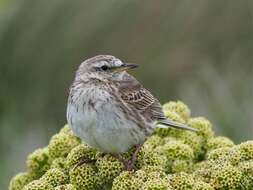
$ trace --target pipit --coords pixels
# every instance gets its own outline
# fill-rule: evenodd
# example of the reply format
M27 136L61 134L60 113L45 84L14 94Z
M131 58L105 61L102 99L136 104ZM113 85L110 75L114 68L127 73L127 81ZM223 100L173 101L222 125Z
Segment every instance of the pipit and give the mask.
M131 147L136 146L136 150L129 161L124 163L127 170L132 170L139 149L144 142L153 132L155 127L161 126L166 127L171 127L194 131L196 130L183 124L168 120L164 115L161 105L158 100L133 77L127 73L127 70L137 68L136 64L125 63L113 56L109 55L99 55L83 61L76 72L74 81L70 88L67 109L67 121L76 136L80 138L90 146L99 150L105 153L110 153L120 159L120 154L128 151ZM83 158L84 162L89 160Z

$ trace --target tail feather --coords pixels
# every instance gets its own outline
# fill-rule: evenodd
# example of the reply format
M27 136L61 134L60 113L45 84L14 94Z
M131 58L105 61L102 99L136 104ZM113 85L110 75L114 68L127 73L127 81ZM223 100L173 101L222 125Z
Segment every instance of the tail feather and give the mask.
M164 120L160 120L159 123L160 124L175 128L179 129L192 131L197 132L198 130L194 128L188 126L184 124L176 122L171 120L166 119ZM168 128L166 127L161 127L164 128Z

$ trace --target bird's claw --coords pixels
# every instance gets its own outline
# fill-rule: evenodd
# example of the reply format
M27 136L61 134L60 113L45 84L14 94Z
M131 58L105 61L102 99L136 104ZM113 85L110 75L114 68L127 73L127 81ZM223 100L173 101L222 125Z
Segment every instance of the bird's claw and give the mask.
M117 159L121 162L122 162L124 166L124 170L131 171L134 169L135 170L137 169L134 164L135 163L135 159L131 158L128 160L124 159L120 154L110 154Z
M96 160L93 160L88 158L84 156L82 157L80 157L77 164L75 165L73 169L75 170L76 168L84 164L92 164L96 162Z
M127 171L137 170L137 169L134 163L136 161L134 161L131 159L125 162L124 163L124 169Z

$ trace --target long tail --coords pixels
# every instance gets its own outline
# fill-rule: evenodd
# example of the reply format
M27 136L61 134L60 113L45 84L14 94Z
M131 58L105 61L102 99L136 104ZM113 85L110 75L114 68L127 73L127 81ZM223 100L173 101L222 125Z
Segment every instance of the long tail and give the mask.
M175 122L171 120L165 119L166 120L161 120L157 123L160 124L165 125L171 127L179 129L192 131L197 132L198 130L194 128L193 128L181 123ZM166 127L161 127L164 128L168 128Z

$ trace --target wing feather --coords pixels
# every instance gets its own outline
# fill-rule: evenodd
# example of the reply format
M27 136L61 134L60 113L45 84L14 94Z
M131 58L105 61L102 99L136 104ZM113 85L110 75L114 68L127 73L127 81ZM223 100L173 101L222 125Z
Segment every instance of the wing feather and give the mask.
M164 115L160 102L146 89L133 77L127 74L125 76L125 80L120 81L118 85L119 93L121 98L125 104L135 112L131 114L139 113L139 115L142 115L147 119L151 121L157 121L162 124L172 127L187 130L193 131L197 131L196 129L189 127L186 125L172 121L166 118Z
M141 114L145 115L145 118L149 118L153 120L165 119L164 113L163 112L162 107L158 100L146 89L133 77L129 75L124 77L126 78L119 83L119 93L122 99L128 106L133 108L139 112Z

